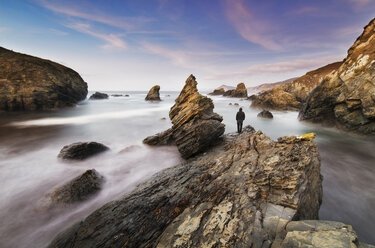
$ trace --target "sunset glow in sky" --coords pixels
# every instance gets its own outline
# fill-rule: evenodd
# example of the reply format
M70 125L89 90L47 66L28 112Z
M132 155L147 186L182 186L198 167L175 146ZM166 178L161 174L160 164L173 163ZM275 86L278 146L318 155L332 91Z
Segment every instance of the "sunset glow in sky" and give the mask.
M155 84L161 84L161 90L181 90L185 80L191 73L196 76L201 90L213 89L222 84L235 85L241 81L250 86L278 81L305 74L308 71L345 58L347 50L363 30L364 26L375 16L375 0L267 0L263 1L253 0L109 0L82 0L78 1L64 0L1 0L0 5L0 46L19 52L26 53L58 62L74 69L88 82L90 90L146 90Z

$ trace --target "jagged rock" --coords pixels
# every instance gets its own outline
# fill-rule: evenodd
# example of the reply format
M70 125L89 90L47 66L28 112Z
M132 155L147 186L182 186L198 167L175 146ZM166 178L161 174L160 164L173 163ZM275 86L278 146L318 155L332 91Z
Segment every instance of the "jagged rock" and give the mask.
M95 93L91 95L89 99L91 100L95 100L108 99L109 95L108 97L108 94L99 92L95 92Z
M104 182L104 177L99 174L95 169L91 169L86 171L86 172L63 185L56 188L52 190L52 192L47 194L46 198L50 201L50 206L73 203L85 200L92 196L100 190L103 182Z
M332 125L345 130L362 134L375 135L375 18L365 27L364 31L349 50L346 58L338 70L326 76L322 83L312 91L306 103L301 110L299 115L300 119L315 122Z
M234 97L247 97L247 89L244 83L239 83L236 88L237 89L231 90L226 91L223 95L225 96Z
M261 111L260 113L258 113L257 117L272 119L273 119L273 116L271 112L266 110Z
M219 115L213 112L214 105L211 99L200 94L197 89L197 83L194 76L190 75L186 81L185 85L180 94L175 101L175 105L170 109L169 116L173 125L171 130L146 138L144 142L148 144L158 145L157 141L161 141L160 145L164 145L171 142L172 136L179 151L184 158L188 158L198 153L205 151L212 144L217 141L224 132L226 126L221 123L223 118Z
M152 87L149 91L145 99L145 100L150 101L159 101L161 100L160 97L159 93L160 87L159 85L156 85Z
M57 236L48 247L252 247L270 247L291 220L306 219L317 219L322 193L320 170L320 161L316 143L312 141L302 141L290 138L288 143L273 141L262 133L248 126L239 134L226 135L223 142L205 153L176 166L162 171L146 182L140 185L132 192L115 201L108 203L88 216L85 220L79 222Z
M218 88L220 89L216 89L212 92L208 94L210 95L223 95L225 92L224 88Z
M67 160L83 160L89 157L96 155L105 151L109 150L110 149L106 146L102 144L95 142L77 142L63 147L60 152L58 156L60 158Z
M51 61L11 51L4 48L0 47L0 110L7 111L29 111L51 109L73 106L80 101L85 99L87 94L87 85L78 73L69 68Z
M150 136L144 139L143 142L144 144L153 145L171 145L175 144L175 141L173 137L173 132L172 128L169 129L161 133L155 134L157 135Z
M301 109L302 105L306 100L311 91L319 85L322 80L324 76L338 69L343 62L337 62L322 67L318 69L311 71L307 73L303 76L295 79L295 80L275 86L272 89L264 91L256 95L252 95L248 100L253 100L251 106L257 108L264 108L270 110L288 110L297 111Z

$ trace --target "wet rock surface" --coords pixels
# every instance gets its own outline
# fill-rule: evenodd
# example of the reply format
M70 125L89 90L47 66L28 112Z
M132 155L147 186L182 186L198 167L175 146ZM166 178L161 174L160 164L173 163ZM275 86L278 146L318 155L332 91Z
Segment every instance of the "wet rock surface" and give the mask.
M333 125L344 130L362 134L375 135L375 18L365 27L364 31L348 51L348 55L343 63L337 71L326 76L322 83L312 91L307 101L301 110L299 115L300 119L323 124Z
M223 96L234 97L242 98L246 98L247 96L247 89L244 83L239 83L236 88L236 89L225 91L227 92L224 92Z
M47 60L19 53L0 47L0 110L7 111L28 111L52 109L73 106L80 101L85 99L87 94L87 85L78 73L69 68L54 62Z
M179 151L184 158L188 158L207 149L218 140L220 136L224 133L225 127L222 123L222 117L219 115L213 112L214 105L211 99L200 94L197 89L197 83L194 76L190 75L186 81L185 85L180 94L175 101L175 105L170 109L169 116L173 125L171 129L154 136L149 137L144 140L144 143L155 145L165 145L168 143L173 144L172 137Z
M269 119L273 119L273 116L271 112L266 110L261 111L260 113L258 113L257 117Z
M310 219L317 219L322 196L322 191L319 156L315 142L299 140L295 137L285 137L276 142L261 133L248 126L239 134L228 134L221 143L206 152L174 167L163 170L128 194L119 199L106 204L83 220L58 235L48 247L271 247L274 241L284 236L285 227L291 220Z
M160 97L159 93L160 87L159 85L156 85L152 87L149 91L145 99L147 101L159 101L161 100Z
M83 160L85 159L106 151L110 149L106 146L100 143L94 142L77 142L63 147L58 155L59 158L66 160Z
M91 95L89 99L92 100L96 100L107 99L109 98L108 94L99 92L95 92L95 93Z

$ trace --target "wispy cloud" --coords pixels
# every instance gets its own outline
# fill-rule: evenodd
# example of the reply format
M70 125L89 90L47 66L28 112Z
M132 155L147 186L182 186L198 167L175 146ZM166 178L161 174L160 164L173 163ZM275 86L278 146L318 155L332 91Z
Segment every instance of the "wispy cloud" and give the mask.
M68 35L68 33L63 31L52 28L51 27L48 31L53 34L60 36L64 36Z
M375 2L372 0L348 0L349 2L350 3L354 5L355 7L360 8L361 8L369 4Z
M192 55L182 50L172 49L162 46L154 44L143 42L145 43L142 43L143 50L148 53L154 54L165 58L170 60L174 65L185 67L191 67L192 63Z
M277 43L275 39L272 37L272 33L270 27L264 20L260 20L259 18L255 18L253 14L245 6L243 0L234 1L226 0L226 15L239 34L245 39L249 41L260 45L268 49L273 50L278 50L282 49L281 45Z

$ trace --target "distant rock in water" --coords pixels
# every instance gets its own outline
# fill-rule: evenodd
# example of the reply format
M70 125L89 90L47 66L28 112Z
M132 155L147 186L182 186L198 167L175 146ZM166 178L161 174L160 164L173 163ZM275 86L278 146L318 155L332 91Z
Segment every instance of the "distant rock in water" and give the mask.
M109 150L110 149L106 146L100 143L94 142L78 142L63 147L58 156L60 158L67 160L83 160L90 157L105 151Z
M236 88L236 89L226 91L223 95L226 96L232 97L236 97L240 98L245 97L246 99L247 95L247 89L244 83L239 83Z
M113 94L110 96L117 97L122 97L124 95L120 94Z
M54 189L49 193L47 197L49 197L52 205L66 204L78 202L88 199L91 196L99 191L104 181L104 177L99 174L95 169L88 170L81 175L73 179L67 183Z
M95 92L95 93L91 95L89 99L92 100L96 100L107 99L109 98L108 94L99 92Z
M257 117L264 118L273 119L273 116L271 112L266 110L261 111L260 113L258 113Z
M156 85L152 87L149 91L145 99L147 101L161 101L159 93L160 87L159 85Z
M19 53L0 47L0 110L7 111L28 111L52 109L73 106L80 101L85 99L87 94L87 85L78 73L69 68L54 62L47 60Z
M172 137L179 151L184 158L188 158L200 152L207 150L213 143L217 141L224 132L226 126L221 123L223 118L219 115L213 112L214 105L211 99L200 94L197 89L197 83L194 76L190 75L186 81L185 85L180 94L175 101L175 105L170 109L169 116L173 125L171 130L168 130L155 136L148 137L144 141L146 144L161 145L172 143Z
M262 133L248 126L239 134L229 134L224 137L224 141L206 152L176 166L162 171L146 182L140 185L132 192L119 199L106 204L81 221L62 232L47 247L191 247L271 247L273 243L283 237L287 225L291 220L317 219L322 196L322 181L320 173L320 161L316 143L312 141L302 141L294 137L285 137L275 142Z
M346 58L338 70L326 76L321 84L311 92L299 115L300 119L317 123L321 123L335 126L341 129L361 134L375 135L375 18L365 27L364 31L349 50Z
M210 95L224 95L225 91L224 88L218 88L220 89L216 89L212 92L208 94Z
M256 95L253 95L248 98L252 101L251 107L256 108L261 108L271 110L280 110L299 111L306 100L311 91L319 85L322 80L324 76L338 69L343 62L336 62L307 73L303 76L295 79L293 81L274 86L272 89L264 91Z

